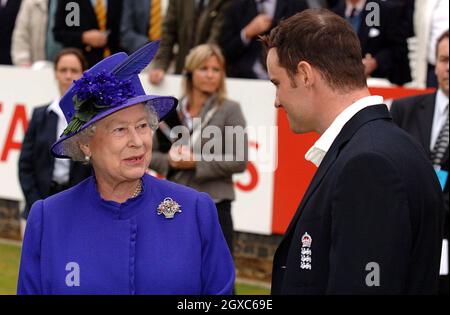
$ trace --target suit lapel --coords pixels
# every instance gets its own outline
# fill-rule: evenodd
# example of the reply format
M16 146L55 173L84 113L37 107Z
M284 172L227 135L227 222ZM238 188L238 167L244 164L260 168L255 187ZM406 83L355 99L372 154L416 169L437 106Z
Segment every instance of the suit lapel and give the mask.
M99 27L96 14L95 11L94 5L92 4L90 0L84 0L84 3L86 7L86 11L82 11L82 8L81 11L86 17L86 21L90 21L94 22L95 21L96 28L98 29ZM89 24L92 22L88 22Z
M54 167L54 163L55 159L51 153L50 149L53 144L57 139L57 126L58 118L57 114L51 111L45 114L45 118L42 122L42 126L41 131L44 135L47 142L47 147L49 148L46 152L46 156L49 162L48 177L50 182L48 183L50 184L52 177Z
M430 148L431 136L431 132L433 120L435 105L436 94L435 93L423 98L421 104L420 102L419 108L418 115L416 116L418 123L421 140L423 146L428 154L429 155L431 151Z
M49 142L50 146L57 140L57 128L58 118L57 114L52 111L50 111L47 115L47 124L48 128L43 128L43 131L47 133L46 136Z
M324 158L312 180L297 210L286 231L284 239L288 239L290 234L292 233L304 209L310 198L318 187L332 165L337 158L342 148L353 136L361 126L370 121L378 119L391 119L389 112L385 104L381 105L370 106L360 111L347 122L335 140Z
M114 20L117 15L116 12L118 12L118 10L122 10L121 6L123 5L118 1L116 0L108 0L107 9L107 29L113 29L113 25L116 21ZM146 10L149 12L150 7L149 6L148 1L147 4L142 7L141 6L141 10Z

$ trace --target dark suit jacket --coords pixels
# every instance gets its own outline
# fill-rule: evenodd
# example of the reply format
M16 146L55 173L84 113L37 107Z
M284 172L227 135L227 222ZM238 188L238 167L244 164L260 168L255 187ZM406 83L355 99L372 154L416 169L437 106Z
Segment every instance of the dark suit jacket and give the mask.
M406 39L406 32L402 27L405 25L399 24L399 20L403 18L403 10L400 4L393 2L385 2L374 0L370 3L377 3L380 9L379 20L379 26L367 26L366 19L369 13L369 21L374 11L363 9L360 16L361 20L358 36L360 40L363 58L368 52L377 60L378 68L370 75L374 77L387 78L393 83L400 85L411 81L408 54L408 49ZM333 11L340 16L345 18L345 10L346 6L345 2L341 2ZM374 36L377 32L378 36Z
M425 151L427 156L430 156L430 148L431 134L435 105L436 93L432 93L406 98L400 100L394 101L391 108L391 112L394 122L408 133L421 144ZM445 207L444 228L444 233L443 237L448 240L449 228L449 185L447 180L443 194ZM449 293L449 287L448 276L440 277L440 293ZM449 150L447 149L441 165L442 169L448 172L449 170Z
M60 0L57 7L55 19L55 25L53 30L55 39L60 42L66 47L76 47L82 49L90 67L94 65L103 59L103 48L93 48L82 43L82 36L83 32L94 29L99 29L95 12L90 0ZM122 0L108 0L107 15L107 30L112 31L109 35L107 44L112 54L122 50L119 43L120 33L120 24L122 12ZM70 12L65 9L68 2L75 2L79 4L80 10L80 26L68 26L66 23L66 17Z
M130 54L134 52L149 42L148 34L150 19L150 11L152 0L128 0L123 7L121 22L121 42L124 49Z
M55 160L50 151L50 147L57 139L56 135L58 118L56 114L52 112L47 112L48 104L47 106L38 107L34 111L24 138L19 159L19 179L26 201L24 216L26 218L33 203L38 200L50 196L51 191L52 177ZM80 182L92 174L90 168L77 162L71 162L69 185L72 186Z
M248 46L242 42L240 34L243 28L246 26L259 14L255 0L235 0L225 13L225 18L220 38L219 43L225 55L227 62L227 76L231 77L250 78L257 78L252 68L258 58L263 58L263 51L262 46L257 38L253 38ZM276 9L271 29L277 25L281 19L287 18L303 10L308 8L306 2L301 0L277 0Z
M5 64L12 65L11 54L11 48L12 34L14 29L16 18L20 8L21 0L9 0L4 8L0 8L0 56L0 64Z
M438 181L427 157L417 143L408 134L393 124L386 105L375 105L361 110L344 126L320 165L277 251L274 258L272 289L272 294L394 294L437 293L441 247L441 219L443 203ZM312 237L311 250L311 269L301 269L302 239L306 232ZM369 263L378 263L380 286L368 286L366 280L376 280L376 268Z

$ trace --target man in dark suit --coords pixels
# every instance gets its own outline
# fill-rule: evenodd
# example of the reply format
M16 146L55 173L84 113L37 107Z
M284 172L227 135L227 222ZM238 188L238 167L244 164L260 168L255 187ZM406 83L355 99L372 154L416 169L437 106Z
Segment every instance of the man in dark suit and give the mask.
M227 61L227 77L267 79L267 73L261 44L258 40L258 36L268 32L279 23L280 20L308 8L306 2L302 0L235 0L225 13L225 18L219 42Z
M150 41L161 39L162 25L162 17L161 0L128 0L123 8L121 23L121 42L124 49L130 54L136 51Z
M0 60L0 64L12 65L11 54L11 48L12 36L15 24L16 18L18 14L21 4L21 0L0 0Z
M217 43L224 19L224 12L229 5L233 0L168 0L168 8L164 20L160 47L152 63L152 68L149 72L149 80L151 84L157 85L161 83L172 62L174 62L174 74L181 74L184 68L185 60L190 50L194 47L204 43ZM176 55L174 52L174 47L178 47Z
M34 111L24 138L19 159L19 180L25 197L26 205L23 214L24 219L27 218L31 207L34 202L64 190L78 183L90 175L90 169L82 164L54 158L50 151L51 146L61 134L67 124L63 113L59 107L59 98L48 105L37 107ZM87 68L87 63L79 49L68 48L60 51L55 59L55 75L60 95L64 94L75 79L78 79Z
M411 135L420 143L434 165L436 171L443 175L441 186L444 186L443 193L445 204L444 227L444 243L442 252L441 271L439 290L441 294L449 294L448 270L449 268L448 245L449 219L449 189L448 180L444 179L448 176L449 166L449 124L449 31L446 31L438 40L436 50L437 54L435 71L439 85L439 89L434 93L417 96L394 101L391 108L391 112L394 122Z
M60 42L66 47L76 47L82 49L90 67L97 63L105 57L111 54L121 51L120 42L120 27L122 11L122 0L60 0L57 7L55 19L55 25L53 30L55 39ZM78 19L71 17L77 12L73 8L73 3L79 6L79 25L73 25L71 24Z
M411 81L411 77L409 65L407 41L406 40L408 29L398 21L404 19L404 13L403 5L395 1L363 0L346 0L341 2L338 6L334 8L334 12L348 21L358 35L361 44L363 61L365 68L366 76L369 76L389 79L393 83L400 85Z
M327 10L306 10L282 22L264 41L268 49L267 63L270 79L277 88L275 106L285 110L292 130L296 133L315 131L322 135L304 157L319 167L274 256L272 294L432 294L437 292L442 232L441 220L443 204L439 183L431 164L421 148L410 136L393 123L387 107L380 96L370 96L361 59L361 50L357 36L348 22Z

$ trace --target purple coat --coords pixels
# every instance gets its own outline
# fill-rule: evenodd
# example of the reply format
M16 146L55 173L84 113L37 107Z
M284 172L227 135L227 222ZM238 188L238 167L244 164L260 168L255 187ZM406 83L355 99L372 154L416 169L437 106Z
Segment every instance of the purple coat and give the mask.
M122 204L103 200L97 191L94 177L90 177L73 188L35 203L31 209L23 244L17 294L231 294L235 276L233 261L220 227L214 203L208 195L146 174L143 178L143 191L138 197L130 199ZM172 220L157 214L158 205L169 196L181 206L182 212L176 213Z

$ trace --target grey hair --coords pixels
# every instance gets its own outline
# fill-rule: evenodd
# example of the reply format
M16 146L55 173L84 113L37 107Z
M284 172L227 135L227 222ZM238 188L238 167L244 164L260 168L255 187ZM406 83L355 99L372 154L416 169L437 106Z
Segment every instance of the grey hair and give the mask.
M85 144L89 142L95 134L96 130L96 122L81 131L77 134L70 138L66 140L62 143L63 147L63 151L65 155L70 157L73 161L77 162L90 163L86 159L85 153L81 150L80 144ZM151 104L151 101L148 101L144 107L148 116L148 122L150 127L152 131L156 131L159 125L159 118L157 113Z

